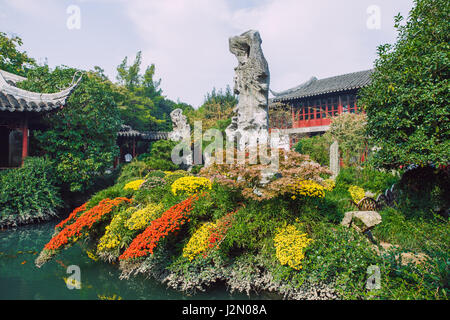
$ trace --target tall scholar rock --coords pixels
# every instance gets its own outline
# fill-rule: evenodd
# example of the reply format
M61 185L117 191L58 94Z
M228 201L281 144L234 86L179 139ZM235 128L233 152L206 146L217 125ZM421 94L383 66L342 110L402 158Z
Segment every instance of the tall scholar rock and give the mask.
M226 128L227 139L230 141L237 138L239 142L239 146L241 150L245 147L253 147L260 143L268 143L268 96L270 76L268 64L263 54L261 47L262 40L258 31L250 30L238 36L233 37L229 39L229 47L231 52L237 57L238 65L235 69L234 86L234 93L239 96L239 101L237 105L234 109L235 114L232 119L232 123Z

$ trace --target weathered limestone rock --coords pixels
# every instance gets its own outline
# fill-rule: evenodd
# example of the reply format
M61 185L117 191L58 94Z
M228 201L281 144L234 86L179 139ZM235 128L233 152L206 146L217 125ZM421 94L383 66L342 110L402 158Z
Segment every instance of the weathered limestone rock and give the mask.
M182 114L182 109L174 109L170 114L172 122L173 127L173 131L169 133L169 139L175 142L179 142L183 145L182 150L183 154L181 157L182 164L182 168L189 171L192 169L193 161L193 157L191 149L191 130L190 126L187 122L186 116Z
M379 213L375 211L352 211L350 212L346 212L344 217L341 223L341 225L349 227L352 226L359 231L365 232L369 231L374 227L382 222L382 219ZM355 219L359 220L363 226L362 230L353 223Z
M340 170L339 157L339 145L337 141L334 141L330 147L330 169L332 172L332 178L335 179L338 175Z
M174 109L170 114L173 126L173 131L169 133L169 139L172 141L178 142L185 139L190 139L191 130L190 126L187 122L187 118L183 114L181 109Z
M234 90L235 94L239 95L239 102L234 109L235 116L232 118L232 122L226 130L227 138L230 141L238 138L240 142L239 147L242 151L245 146L253 147L257 145L258 141L268 144L268 95L270 76L268 65L261 48L262 41L258 31L250 30L239 36L236 36L229 39L229 47L231 52L237 57L238 65L235 69L234 86Z

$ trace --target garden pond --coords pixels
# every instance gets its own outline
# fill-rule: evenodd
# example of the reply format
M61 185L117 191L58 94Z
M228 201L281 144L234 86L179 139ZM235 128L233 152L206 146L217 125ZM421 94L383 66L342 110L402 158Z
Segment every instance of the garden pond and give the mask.
M198 299L250 299L244 294L229 294L224 287L211 288L208 292L189 296L168 288L164 285L152 279L148 279L142 275L126 280L119 280L120 272L117 265L92 260L80 246L76 245L64 251L56 258L50 261L41 268L35 266L34 261L42 248L50 239L57 221L46 222L46 223L31 225L9 230L0 230L0 300L18 299L35 300L46 299L65 300L120 299L127 300L157 300L175 299L179 300ZM67 268L71 265L76 265L80 267L81 279L81 289L69 289L65 280L72 275L74 271L67 273ZM264 296L256 296L251 299L264 299Z

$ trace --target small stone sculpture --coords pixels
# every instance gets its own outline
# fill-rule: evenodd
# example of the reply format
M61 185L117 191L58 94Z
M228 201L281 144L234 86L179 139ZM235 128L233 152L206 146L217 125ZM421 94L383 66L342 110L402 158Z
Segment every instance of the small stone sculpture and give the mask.
M173 126L173 131L169 133L169 139L172 141L178 142L185 139L190 139L191 131L190 125L187 123L187 119L185 115L184 116L181 109L174 109L170 114Z

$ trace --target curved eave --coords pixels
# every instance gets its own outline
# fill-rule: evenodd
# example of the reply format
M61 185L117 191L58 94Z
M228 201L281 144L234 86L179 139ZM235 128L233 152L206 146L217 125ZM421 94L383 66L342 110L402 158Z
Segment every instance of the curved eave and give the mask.
M50 94L37 93L18 88L8 83L1 73L0 76L0 111L21 112L37 112L50 111L59 108L64 105L81 80L81 77L72 85L68 88L59 92Z

